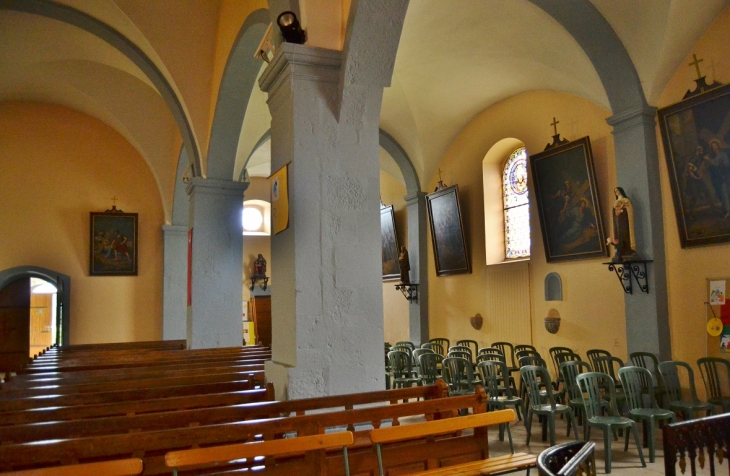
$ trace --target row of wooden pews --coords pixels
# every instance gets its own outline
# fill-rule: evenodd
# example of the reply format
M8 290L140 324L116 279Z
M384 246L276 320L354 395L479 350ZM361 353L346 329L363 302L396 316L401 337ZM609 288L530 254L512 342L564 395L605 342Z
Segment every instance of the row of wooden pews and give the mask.
M441 381L431 386L280 402L274 401L273 388L265 383L263 365L270 357L269 349L255 346L223 349L186 350L171 344L136 343L127 347L121 344L50 349L0 388L0 472L138 458L142 459L145 475L171 474L164 455L175 451L347 431L353 432L353 443L348 445L350 474L378 474L378 463L370 429L457 416L464 408L475 414L486 412L486 396L480 386L474 395L447 398L449 388ZM381 455L388 469L402 474L461 462L478 460L490 456L486 433L456 433L383 446ZM312 474L345 475L345 458L341 449L313 451L305 455L271 456L195 466L177 474L223 474L263 467L266 474Z

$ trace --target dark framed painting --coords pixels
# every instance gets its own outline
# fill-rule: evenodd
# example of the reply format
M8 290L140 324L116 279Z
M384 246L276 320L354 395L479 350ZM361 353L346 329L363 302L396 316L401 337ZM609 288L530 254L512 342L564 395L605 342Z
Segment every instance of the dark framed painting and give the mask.
M437 276L442 276L471 273L470 261L466 244L458 191L458 185L453 185L427 195L426 197Z
M383 281L398 279L400 278L400 267L398 259L399 255L398 240L395 222L394 209L392 205L386 206L380 208L381 216L382 256Z
M730 242L730 85L726 85L672 105L658 111L659 122L668 168L675 211L682 248Z
M589 136L579 139L531 156L530 161L537 206L547 262L558 262L584 259L603 258L607 256L607 248L593 164L593 160Z
M90 212L90 276L136 276L138 272L138 213L108 212Z

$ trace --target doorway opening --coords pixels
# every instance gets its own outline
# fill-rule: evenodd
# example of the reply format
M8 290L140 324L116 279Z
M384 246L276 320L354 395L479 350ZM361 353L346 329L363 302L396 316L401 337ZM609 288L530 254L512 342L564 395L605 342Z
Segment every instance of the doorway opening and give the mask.
M62 332L62 321L59 317L58 298L58 291L55 285L41 278L30 277L30 324L29 328L30 334L29 356L32 358L50 346L61 342Z

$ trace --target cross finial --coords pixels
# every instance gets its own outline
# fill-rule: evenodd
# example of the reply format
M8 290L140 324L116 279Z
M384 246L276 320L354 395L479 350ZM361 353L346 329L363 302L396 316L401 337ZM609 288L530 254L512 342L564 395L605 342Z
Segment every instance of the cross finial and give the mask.
M703 62L703 59L697 59L696 54L693 54L693 62L689 63L689 66L694 66L696 70L698 80L702 77L699 66L699 62Z
M441 177L442 171L439 169L441 168L438 168L439 180L440 183L442 180L442 175Z
M558 122L555 117L553 117L553 121L550 125L554 127L554 135L557 135L557 124L559 124L559 120Z
M116 201L117 200L118 200L116 196L112 196L114 197L111 197L112 202L113 200L113 206L115 209Z

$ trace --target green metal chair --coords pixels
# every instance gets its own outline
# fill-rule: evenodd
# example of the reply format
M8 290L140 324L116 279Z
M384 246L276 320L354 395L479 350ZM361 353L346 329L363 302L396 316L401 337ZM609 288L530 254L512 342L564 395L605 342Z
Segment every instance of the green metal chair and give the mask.
M444 359L442 355L432 352L430 353L424 353L420 354L418 362L419 374L421 381L423 385L430 385L435 384L436 379L441 378L442 363Z
M571 351L558 351L553 354L553 361L556 367L556 380L554 383L556 392L558 390L559 399L564 402L567 398L568 392L567 386L560 370L560 365L565 362L570 361L583 361L580 355Z
M443 357L445 357L445 349L442 344L437 343L433 342L430 342L426 343L422 343L421 348L433 350L434 352L439 354Z
M388 355L393 376L392 387L393 389L410 387L414 385L421 385L421 379L415 376L414 377L411 355L405 351L399 350L392 350Z
M634 352L629 355L629 359L633 365L644 368L650 371L655 383L655 396L657 403L661 408L666 406L663 400L665 392L663 380L660 373L658 371L658 359L655 354L647 352Z
M600 349L591 349L586 352L587 358L593 369L596 369L596 364L595 359L599 357L611 357L610 352Z
M550 443L553 447L556 443L555 428L556 414L567 414L569 425L572 425L576 441L578 437L573 411L569 406L557 403L552 392L552 386L549 373L544 366L527 365L520 368L520 373L525 387L530 398L530 402L527 407L528 411L525 421L527 432L527 439L526 444L529 445L531 434L532 417L536 415L545 417L549 431ZM545 387L544 396L541 391L543 386ZM545 436L545 427L543 427L543 440Z
M488 409L502 410L510 406L514 406L518 419L522 420L521 415L524 411L523 402L519 397L513 395L507 382L509 375L506 365L500 361L483 361L476 367L482 376L489 398L487 402ZM506 425L510 446L511 453L514 453L513 442L509 424L500 424L499 429L499 437L500 441L504 441L504 426Z
M701 358L697 361L704 382L708 397L708 401L713 404L722 407L722 413L730 412L730 361L721 358L709 357Z
M507 342L494 342L490 346L500 349L505 356L509 372L511 373L518 372L519 368L516 364L515 352L514 347L511 343Z
M425 353L434 353L434 351L430 349L420 348L416 348L412 353L412 363L414 367L414 371L415 370L420 373L420 371L419 364L420 366L419 359L420 355L424 354Z
M453 396L473 394L475 390L475 377L473 367L470 361L464 358L458 357L447 357L442 364L443 371L442 372L444 379L449 386L449 395Z
M715 406L711 403L700 401L697 395L694 378L694 372L690 365L685 362L677 361L667 361L659 363L658 368L664 382L666 395L666 399L671 410L676 413L680 413L684 420L689 420L694 418L694 412L705 411L707 416L715 413ZM684 369L689 386L690 400L684 399L682 393L682 387L680 383L680 369Z
M636 366L625 366L618 370L619 377L622 383L628 405L629 417L638 422L643 422L644 440L649 446L649 462L653 463L655 459L654 428L661 420L668 420L672 423L676 421L676 415L672 411L663 409L659 407L654 396L655 392L653 375L648 369ZM645 404L644 396L648 397L648 403Z
M560 363L560 372L565 385L567 398L567 403L574 411L577 421L583 426L584 440L587 441L587 428L585 406L583 400L583 396L577 384L576 377L582 373L591 372L592 370L589 364L582 361L576 360L574 361L568 361Z
M576 381L582 396L586 412L588 429L586 441L590 436L591 428L595 427L603 431L605 454L605 473L611 473L611 435L615 429L630 429L633 434L642 465L642 467L646 467L642 447L640 443L635 421L619 415L617 408L615 396L615 386L612 378L608 374L600 372L588 372L577 376ZM628 451L629 437L629 432L627 431L624 451ZM603 415L604 409L608 409L608 416Z

